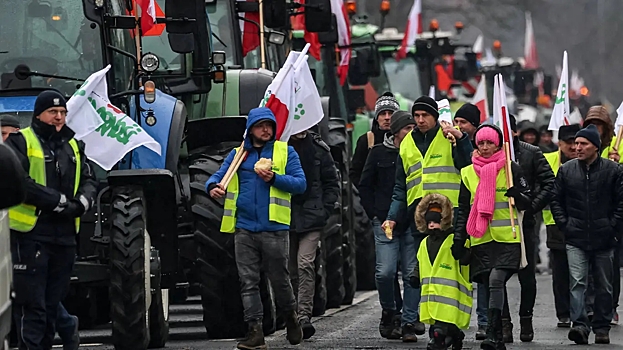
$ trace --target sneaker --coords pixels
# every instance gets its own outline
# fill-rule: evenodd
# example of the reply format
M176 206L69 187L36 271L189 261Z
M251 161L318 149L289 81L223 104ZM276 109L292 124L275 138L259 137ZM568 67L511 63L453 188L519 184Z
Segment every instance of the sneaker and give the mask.
M418 320L418 321L415 322L414 326L416 335L424 335L426 331L426 328L424 324Z
M478 340L485 340L487 335L486 333L487 327L486 325L478 325L478 327L477 331L475 335L475 339Z
M571 328L568 334L568 339L573 341L577 344L588 344L588 335L589 335L587 330L581 327L575 327Z
M595 334L595 344L609 344L610 342L609 333L607 332L598 332L596 333Z
M415 325L411 323L406 323L402 328L402 341L405 342L417 342L417 339Z
M560 328L569 328L571 327L571 323L570 318L566 317L562 317L564 318L560 318L557 324L557 327Z
M379 325L379 332L382 338L389 338L394 328L394 325L393 320L395 312L392 310L383 310L382 313L381 319Z
M303 339L305 340L311 338L315 333L315 329L310 320L309 317L305 317L299 320L303 333Z
M617 311L615 309L612 320L611 321L611 325L618 325L619 323L619 316Z

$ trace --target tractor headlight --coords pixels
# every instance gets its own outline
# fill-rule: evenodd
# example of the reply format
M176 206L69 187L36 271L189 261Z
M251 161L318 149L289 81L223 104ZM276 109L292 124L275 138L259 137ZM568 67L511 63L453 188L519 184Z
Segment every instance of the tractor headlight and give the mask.
M273 44L278 45L283 45L285 41L285 35L283 32L275 31L271 31L268 36L268 41Z
M226 62L226 56L225 52L221 51L216 51L212 53L212 61L213 65L224 65Z
M157 56L155 54L151 53L147 53L142 57L141 62L141 68L145 71L149 73L151 73L155 71L159 68L159 60Z
M104 5L104 0L95 0L94 3L95 3L95 7L98 8L102 8Z
M155 84L153 81L149 80L144 83L144 96L145 102L150 104L154 102L156 98L156 91Z

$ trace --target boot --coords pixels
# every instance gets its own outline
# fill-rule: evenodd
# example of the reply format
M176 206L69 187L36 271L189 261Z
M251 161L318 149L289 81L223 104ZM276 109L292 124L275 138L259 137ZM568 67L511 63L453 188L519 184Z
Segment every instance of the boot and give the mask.
M300 324L298 321L298 317L296 311L292 310L287 312L286 312L284 316L286 323L287 334L287 338L291 345L296 345L301 343L303 338L303 332Z
M502 319L502 323L503 339L504 343L513 343L514 339L513 338L513 325L510 318L509 319L503 318Z
M392 310L383 310L382 312L382 316L379 325L379 331L380 335L384 338L389 338L394 328L394 316L395 312Z
M462 350L463 345L463 341L465 337L465 333L463 331L459 330L457 334L453 337L452 344L452 350Z
M258 320L249 322L249 328L248 333L246 338L238 343L237 346L238 349L253 350L262 350L267 349L265 342L262 324L262 320Z
M487 337L481 344L480 348L484 350L506 350L506 348L503 339L502 320L501 315L502 311L500 309L496 309L488 308L488 316Z
M534 333L532 321L532 317L530 316L523 316L525 317L520 317L520 340L523 342L530 342L532 341L534 337Z

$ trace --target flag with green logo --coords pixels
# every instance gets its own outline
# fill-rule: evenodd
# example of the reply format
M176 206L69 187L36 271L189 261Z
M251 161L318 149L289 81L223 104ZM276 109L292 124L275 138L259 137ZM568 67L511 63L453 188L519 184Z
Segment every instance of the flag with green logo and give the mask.
M445 121L452 125L453 124L453 120L452 115L450 104L448 99L442 99L441 101L437 101L438 107L439 117L438 121L441 122Z
M554 107L552 111L551 117L548 129L551 130L558 131L561 125L570 125L569 118L570 114L569 95L568 63L567 52L564 50L563 59L563 64L559 83Z

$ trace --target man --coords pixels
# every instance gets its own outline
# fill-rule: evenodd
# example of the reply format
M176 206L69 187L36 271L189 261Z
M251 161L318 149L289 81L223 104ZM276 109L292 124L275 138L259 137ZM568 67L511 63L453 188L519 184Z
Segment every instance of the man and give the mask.
M540 139L539 146L541 149L543 153L548 153L558 151L558 146L552 141L553 137L553 133L550 129L549 131L547 125L543 125L540 129ZM574 142L570 143L574 144Z
M510 122L512 131L516 161L521 166L530 189L532 205L530 209L526 211L522 222L527 266L518 272L518 276L521 288L521 298L519 311L520 321L520 340L524 342L531 342L534 336L532 321L533 312L536 299L536 259L538 247L537 238L537 231L535 214L540 212L547 205L549 194L553 189L555 177L550 166L539 148L518 139L517 127L515 118L511 113ZM506 298L502 316L504 343L513 343L511 318L508 306L508 298Z
M595 125L590 125L576 134L576 142L577 159L569 161L560 167L556 178L554 196L551 205L552 214L559 229L564 233L570 276L570 289L571 293L570 312L573 325L568 335L569 339L578 344L587 344L591 325L595 336L595 344L609 344L609 333L613 310L613 297L612 282L614 249L623 229L623 178L619 165L598 156L601 145L600 135ZM585 292L589 273L593 276L595 295L594 314L590 322L585 307Z
M370 150L362 175L359 189L363 207L373 224L376 256L376 272L375 276L382 312L379 331L383 338L394 339L402 338L403 342L417 342L416 327L423 328L423 324L418 321L418 306L420 298L420 292L409 284L408 273L413 270L415 264L417 244L406 223L397 226L393 233L393 238L389 239L381 227L381 223L386 219L391 202L396 170L396 160L399 154L399 147L405 136L410 133L415 125L415 121L408 111L395 111L391 117L390 134L386 135L383 143L375 146ZM395 300L395 293L400 294L400 286L396 292L395 277L400 262L404 285L403 310L400 323L396 326L393 321L398 309Z
M481 113L477 106L470 103L464 103L456 112L454 117L454 121L455 125L459 127L460 131L466 133L471 141L474 149L477 147L474 143L474 135L477 129L480 125L480 117Z
M20 127L19 121L14 117L10 115L0 115L0 129L2 136L2 140L5 141L11 133L14 133L18 131Z
M537 129L533 125L535 124L526 122L519 128L519 140L527 143L534 146L538 146L540 142L540 135Z
M11 248L14 267L14 286L16 294L14 316L21 350L51 349L60 303L67 291L76 253L76 242L75 237L79 230L79 217L92 207L97 189L91 165L84 153L84 144L74 139L74 132L65 124L67 111L65 97L54 91L41 92L35 102L31 126L9 135L6 142L15 152L28 175L26 200L9 211L12 240Z
M277 308L283 312L287 328L287 338L291 344L296 345L302 341L303 334L297 317L296 304L288 272L289 242L288 232L290 228L291 215L291 195L302 194L306 189L306 179L298 156L295 150L285 142L275 141L276 119L270 108L254 108L249 112L247 120L247 134L242 148L247 152L226 189L220 183L234 159L237 152L244 151L238 147L230 153L219 170L206 181L206 190L215 200L225 196L225 209L221 226L221 232L235 233L235 255L241 286L241 293L244 309L244 320L248 323L249 329L248 337L237 344L240 349L266 348L262 326L263 310L259 289L260 271L263 266L270 279L275 296ZM272 160L272 169L267 169L261 167L260 159Z
M349 173L352 184L358 187L364 166L370 149L375 145L383 142L385 135L390 129L391 115L396 111L400 109L399 103L391 92L386 92L377 99L375 106L375 117L372 123L372 127L370 131L362 135L358 138L352 159L351 167Z
M298 312L299 322L303 331L303 339L309 339L316 332L311 322L315 285L315 264L316 252L323 228L334 210L340 194L339 180L336 167L328 146L319 135L312 132L304 131L291 137L289 143L300 156L300 160L307 184L304 194L292 196L292 218L290 228L290 271L293 288L298 295Z
M552 279L555 307L558 320L558 327L566 328L570 327L570 301L569 278L569 269L564 239L564 235L556 226L551 212L548 205L543 211L543 220L546 226L547 236L547 246L550 250L551 263L552 269ZM557 174L560 166L568 161L576 158L575 135L580 129L580 124L575 124L571 125L564 125L559 128L558 139L558 145L559 151L544 154L555 175Z

